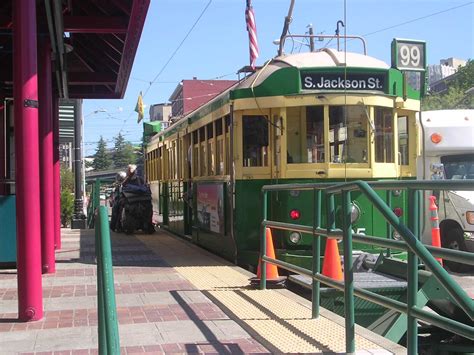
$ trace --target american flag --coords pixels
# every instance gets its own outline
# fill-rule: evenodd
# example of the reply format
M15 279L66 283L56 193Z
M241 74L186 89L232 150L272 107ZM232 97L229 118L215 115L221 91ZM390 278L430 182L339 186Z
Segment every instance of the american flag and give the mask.
M246 19L247 29L249 36L249 42L250 62L251 69L255 69L255 62L259 55L258 44L256 30L255 16L251 4L251 0L247 0L247 4L245 13Z

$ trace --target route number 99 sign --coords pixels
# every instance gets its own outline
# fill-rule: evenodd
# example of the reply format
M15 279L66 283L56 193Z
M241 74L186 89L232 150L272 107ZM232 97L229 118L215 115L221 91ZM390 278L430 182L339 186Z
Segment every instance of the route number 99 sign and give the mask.
M400 70L413 71L424 71L426 66L426 43L423 41L411 40L397 39L392 40L392 66Z

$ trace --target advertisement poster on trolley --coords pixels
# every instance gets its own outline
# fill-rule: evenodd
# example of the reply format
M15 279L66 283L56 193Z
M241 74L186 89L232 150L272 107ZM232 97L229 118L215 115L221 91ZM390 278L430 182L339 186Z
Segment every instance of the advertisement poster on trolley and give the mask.
M199 225L202 229L221 234L224 234L224 223L223 200L223 184L199 184L197 188L197 214Z

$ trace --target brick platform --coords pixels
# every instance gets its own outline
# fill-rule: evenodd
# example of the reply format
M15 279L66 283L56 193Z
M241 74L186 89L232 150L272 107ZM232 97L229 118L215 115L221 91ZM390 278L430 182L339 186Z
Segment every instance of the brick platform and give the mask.
M121 350L122 354L148 353L152 354L169 353L262 353L269 352L173 268L135 237L113 234L113 257ZM44 318L38 322L23 323L17 322L17 295L15 270L0 270L0 354L97 354L97 317L96 272L93 231L74 231L63 229L62 250L57 252L57 273L43 276Z

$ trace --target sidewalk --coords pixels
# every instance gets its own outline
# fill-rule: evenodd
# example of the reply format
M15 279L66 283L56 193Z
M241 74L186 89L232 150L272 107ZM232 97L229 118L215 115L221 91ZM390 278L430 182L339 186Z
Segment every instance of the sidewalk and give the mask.
M144 353L154 354L167 353L273 353L298 352L303 353L344 352L344 320L323 309L320 318L312 320L309 302L285 290L270 290L262 291L249 288L248 278L253 275L201 249L163 231L151 235L128 236L120 234L112 234L115 281L121 350L121 354ZM94 244L93 231L74 231L63 229L62 250L57 253L58 261L56 274L43 276L45 317L41 321L30 323L17 323L16 275L13 271L0 270L0 354L97 354L97 307ZM357 354L378 354L405 353L403 348L356 326Z

